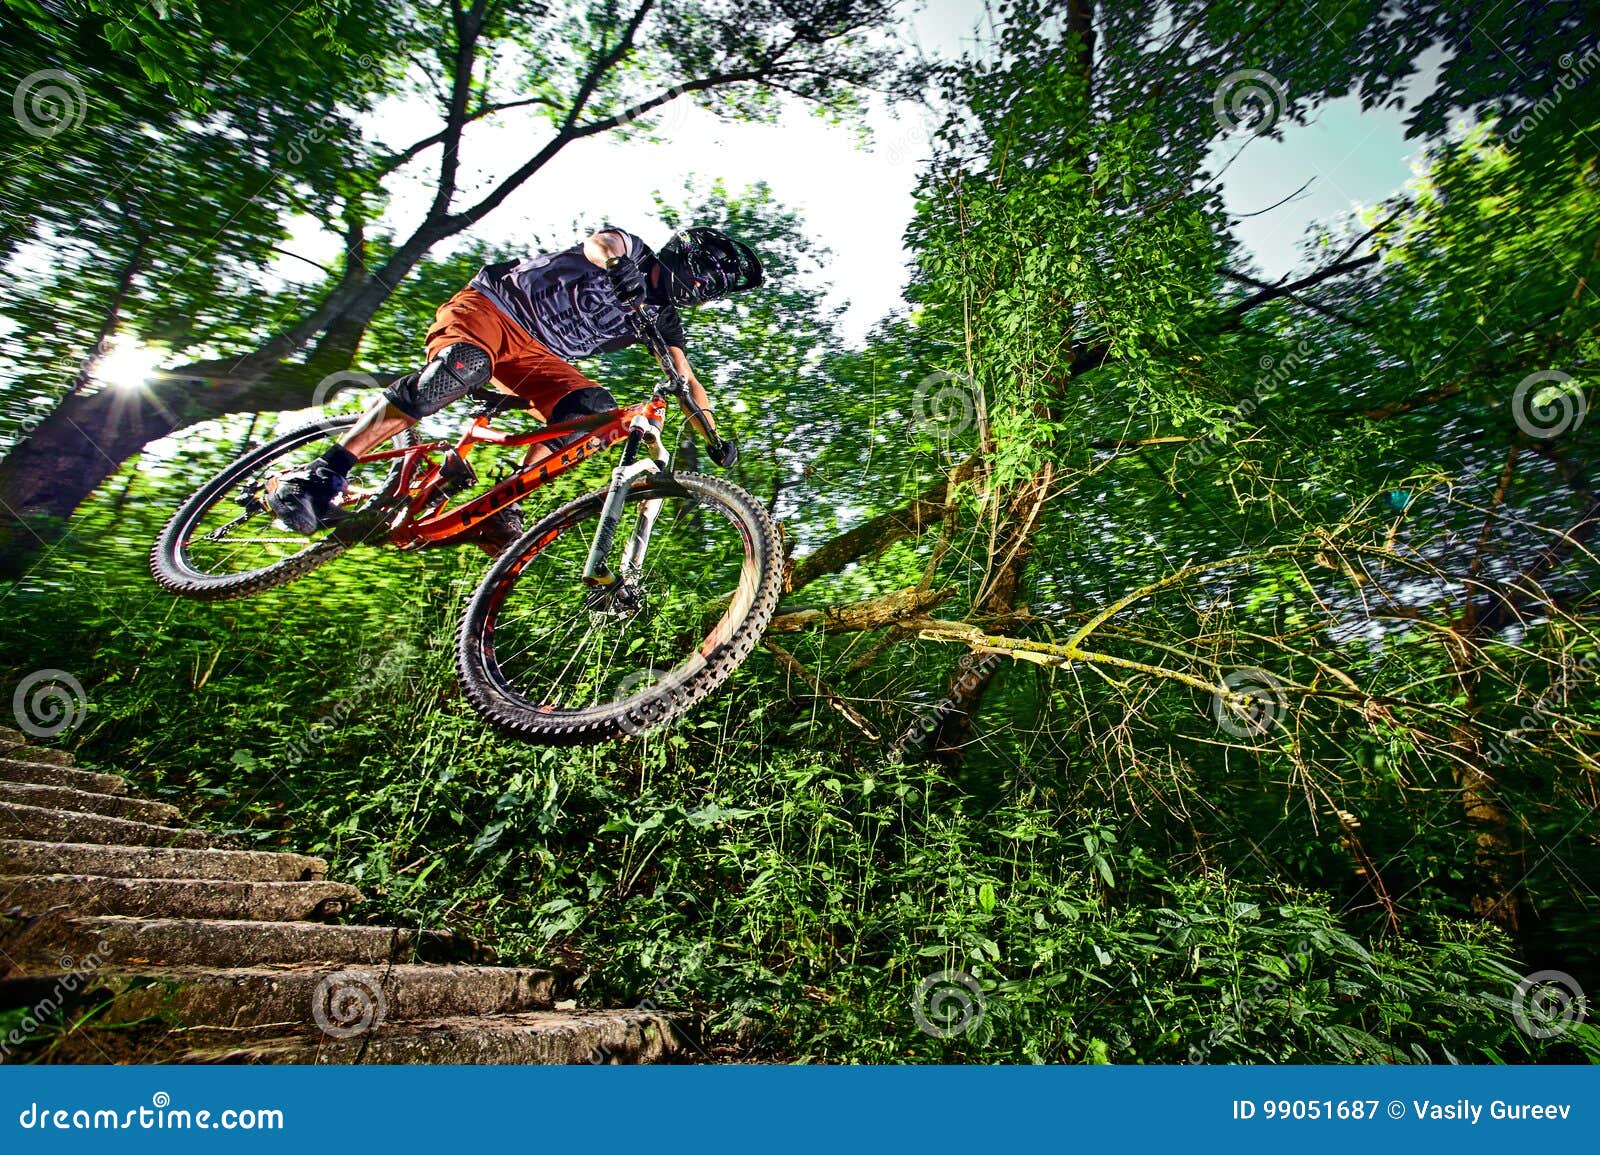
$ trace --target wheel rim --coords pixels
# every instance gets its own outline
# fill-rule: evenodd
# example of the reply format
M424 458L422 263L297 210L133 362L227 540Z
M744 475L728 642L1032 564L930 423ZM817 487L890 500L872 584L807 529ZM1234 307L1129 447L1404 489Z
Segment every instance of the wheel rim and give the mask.
M537 528L518 542L492 582L481 633L485 672L506 699L522 709L572 722L618 720L624 733L639 733L689 704L689 684L738 630L756 601L761 573L748 528L735 510L681 486L657 484L632 491L617 536L617 554L625 548L642 502L651 497L663 500L642 573L631 579L611 605L601 606L580 578L601 503L592 500L555 526Z

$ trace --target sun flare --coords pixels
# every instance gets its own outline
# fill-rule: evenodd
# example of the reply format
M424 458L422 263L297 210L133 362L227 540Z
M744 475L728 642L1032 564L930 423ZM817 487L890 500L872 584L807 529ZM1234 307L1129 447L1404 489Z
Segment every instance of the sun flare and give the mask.
M142 388L164 359L164 352L157 348L133 342L118 341L98 360L93 369L93 377L99 383L118 389L137 389Z

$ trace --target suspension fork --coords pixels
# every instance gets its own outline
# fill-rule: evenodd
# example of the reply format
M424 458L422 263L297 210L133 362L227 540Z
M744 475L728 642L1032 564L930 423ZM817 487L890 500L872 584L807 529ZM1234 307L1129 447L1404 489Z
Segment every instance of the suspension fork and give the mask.
M609 558L629 490L635 479L648 472L666 472L666 456L657 424L642 414L633 418L620 462L612 472L602 510L582 576L587 586L604 588L615 584L619 575L610 568ZM637 523L624 552L621 568L622 578L635 577L642 569L645 551L661 505L661 499L651 499L641 504ZM638 453L641 445L647 446L649 455L641 460Z

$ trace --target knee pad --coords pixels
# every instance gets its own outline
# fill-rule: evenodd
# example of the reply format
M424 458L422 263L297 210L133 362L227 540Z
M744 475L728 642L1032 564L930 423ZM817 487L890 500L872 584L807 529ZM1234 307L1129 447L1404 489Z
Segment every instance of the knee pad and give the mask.
M384 392L385 397L393 406L414 419L426 417L465 397L475 389L488 383L492 375L492 361L488 354L478 346L462 342L445 347L420 373L407 375L392 383Z
M600 414L618 407L615 399L608 389L598 386L591 386L574 390L564 395L554 404L549 415L549 424L555 424L582 416ZM558 452L587 438L588 434L579 432L546 443L551 452Z

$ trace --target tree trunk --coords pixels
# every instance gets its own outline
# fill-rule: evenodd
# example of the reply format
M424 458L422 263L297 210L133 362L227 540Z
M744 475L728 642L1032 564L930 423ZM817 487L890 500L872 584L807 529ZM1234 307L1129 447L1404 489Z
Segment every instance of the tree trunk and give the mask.
M1054 478L1054 467L1047 464L1017 489L1005 508L1003 520L1006 531L998 536L992 554L994 568L970 616L1005 616L1014 611L1033 545L1033 538ZM932 735L932 758L952 769L962 762L976 718L1000 664L991 656L970 651L961 657L949 680L938 723Z

